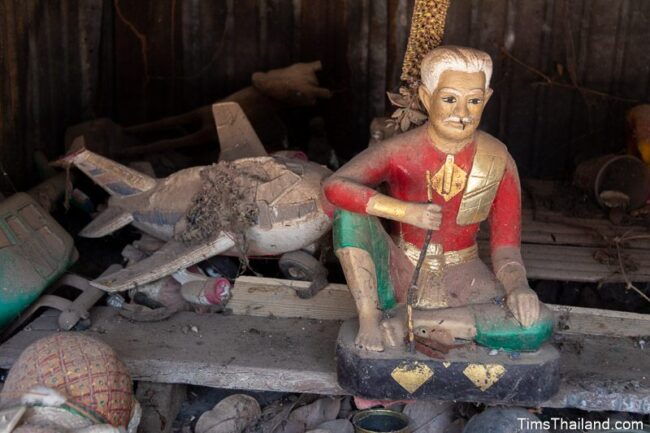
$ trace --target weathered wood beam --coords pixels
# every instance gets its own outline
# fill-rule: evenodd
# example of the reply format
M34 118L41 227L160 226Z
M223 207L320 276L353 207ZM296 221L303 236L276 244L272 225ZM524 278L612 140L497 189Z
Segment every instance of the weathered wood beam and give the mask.
M268 317L316 319L321 320L346 320L357 316L352 296L346 286L341 284L330 284L311 299L300 299L295 291L309 287L309 282L243 276L236 280L232 298L228 305L234 314ZM558 332L562 334L573 334L595 336L624 337L644 337L650 335L650 315L606 310L547 304L556 314L559 323Z

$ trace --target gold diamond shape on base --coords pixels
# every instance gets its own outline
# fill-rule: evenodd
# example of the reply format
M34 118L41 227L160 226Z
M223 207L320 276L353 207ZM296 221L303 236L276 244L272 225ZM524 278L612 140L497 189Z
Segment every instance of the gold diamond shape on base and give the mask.
M500 380L501 377L505 374L506 370L502 365L496 364L470 364L463 371L464 375L470 379L474 385L482 391L485 391Z
M411 394L418 390L421 386L433 377L433 371L425 364L418 362L414 362L412 363L405 363L398 366L392 371L391 376L398 384Z

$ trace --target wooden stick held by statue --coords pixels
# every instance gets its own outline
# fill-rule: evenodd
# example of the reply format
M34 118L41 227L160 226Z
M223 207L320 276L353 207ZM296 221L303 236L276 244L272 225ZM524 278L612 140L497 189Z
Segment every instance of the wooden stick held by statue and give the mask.
M421 251L409 286L407 298L407 319L409 351L411 353L415 353L415 341L413 315L413 306L415 302L415 293L417 289L418 278L427 253L428 248L430 244L433 230L428 229L425 236L424 244ZM426 178L428 203L432 203L431 174L428 169L426 172Z

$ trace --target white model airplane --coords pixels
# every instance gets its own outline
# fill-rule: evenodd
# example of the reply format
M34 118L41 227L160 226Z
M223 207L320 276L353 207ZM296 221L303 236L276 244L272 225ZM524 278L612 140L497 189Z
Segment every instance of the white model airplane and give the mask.
M205 241L190 244L174 238L185 227L186 212L192 204L194 196L203 187L201 171L211 166L193 167L179 171L164 179L156 179L115 162L85 149L82 137L78 137L69 154L59 160L58 164L74 165L110 194L109 206L81 231L80 236L97 238L107 235L129 224L154 237L167 242L162 248L134 265L107 276L96 279L90 284L108 292L125 291L169 275L184 283L196 280L205 281L206 277L188 278L186 269L207 258L218 255L239 256L232 234L224 232L215 233ZM321 199L321 182L332 173L326 167L302 160L268 156L248 120L238 104L230 102L213 104L213 113L221 146L220 160L230 160L234 168L242 167L248 172L259 172L264 180L254 184L254 199L258 212L257 222L247 230L248 256L277 256L289 252L311 248L331 227L331 221L324 211Z

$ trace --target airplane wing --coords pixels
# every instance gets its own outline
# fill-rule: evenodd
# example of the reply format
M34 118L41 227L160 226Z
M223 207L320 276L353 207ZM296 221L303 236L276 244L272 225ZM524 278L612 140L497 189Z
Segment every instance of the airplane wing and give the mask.
M121 197L132 196L153 189L157 184L157 180L145 174L116 162L93 152L85 148L85 140L84 136L79 136L73 142L70 152L60 159L51 164L55 166L66 167L73 165L77 167L108 193L112 196Z
M79 232L80 236L88 238L99 238L107 235L127 225L133 221L133 216L130 212L114 206L110 206L103 211Z
M240 105L235 102L222 102L213 104L212 109L220 144L220 161L231 161L242 158L264 156L269 156L258 137Z
M191 266L205 259L223 253L236 244L229 236L223 234L211 241L190 245L175 240L170 241L149 257L129 267L107 276L98 278L89 284L107 292L116 292L128 290L172 274L173 273Z

